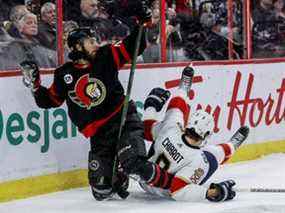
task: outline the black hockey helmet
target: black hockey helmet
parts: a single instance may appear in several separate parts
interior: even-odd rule
[[[91,37],[97,39],[95,31],[87,27],[83,27],[81,28],[77,28],[68,33],[67,42],[68,46],[71,50],[68,55],[69,58],[74,61],[80,59],[84,59],[88,58],[88,56],[85,51],[80,50],[80,52],[76,47],[75,49],[76,44],[80,44],[83,48],[83,42],[85,38]]]
[[[68,33],[67,42],[69,48],[74,48],[76,44],[82,44],[84,39],[88,37],[94,37],[95,33],[90,28],[86,27],[81,27],[83,28],[77,28]]]

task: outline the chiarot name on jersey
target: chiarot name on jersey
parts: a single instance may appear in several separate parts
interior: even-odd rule
[[[178,152],[178,151],[175,147],[170,141],[169,138],[167,138],[162,142],[162,146],[163,145],[165,149],[169,154],[172,158],[174,160],[178,163],[185,158]]]

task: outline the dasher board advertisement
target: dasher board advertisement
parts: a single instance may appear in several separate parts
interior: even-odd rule
[[[285,84],[285,63],[261,64],[254,64],[243,64],[213,65],[194,66],[195,72],[192,88],[189,94],[190,113],[201,108],[209,112],[213,115],[215,123],[214,133],[208,143],[216,144],[226,142],[241,125],[248,125],[250,129],[250,135],[244,147],[234,157],[234,161],[253,159],[265,154],[285,151],[285,136],[284,132],[285,122],[285,102],[284,98]],[[89,146],[89,140],[83,137],[69,119],[65,104],[59,108],[45,110],[37,107],[30,91],[22,85],[22,76],[0,77],[0,168],[0,182],[15,181],[22,179],[53,174],[58,175],[67,172],[82,169],[86,171]],[[143,110],[143,103],[150,90],[155,87],[162,87],[170,90],[173,95],[178,86],[183,66],[175,67],[168,67],[162,66],[137,69],[135,74],[131,98],[136,102],[138,111],[142,116]],[[126,89],[129,74],[129,70],[122,70],[119,74],[120,79]],[[42,85],[47,86],[51,85],[53,74],[42,75]],[[80,180],[87,177],[80,173]]]

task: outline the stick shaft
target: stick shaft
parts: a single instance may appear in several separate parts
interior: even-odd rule
[[[258,193],[256,192],[269,193],[285,193],[285,188],[234,188],[235,191],[240,192],[253,192]]]
[[[121,118],[120,126],[119,128],[118,141],[120,140],[123,128],[125,124],[127,114],[128,110],[129,103],[134,76],[136,65],[137,58],[139,50],[140,44],[141,39],[143,30],[143,25],[140,25],[139,27],[139,31],[137,36],[135,45],[135,49],[132,61],[131,66],[128,83],[126,95],[124,101],[124,103]],[[114,161],[112,176],[112,185],[114,185],[117,174],[118,160],[118,158],[116,154]]]
[[[135,47],[135,51],[134,53],[130,71],[128,83],[126,95],[124,101],[123,111],[121,117],[120,129],[119,130],[118,139],[122,138],[121,137],[122,130],[125,123],[126,118],[127,114],[130,97],[133,83],[134,76],[136,65],[137,58],[139,50],[140,44],[141,39],[143,30],[143,25],[140,25],[138,34],[136,40]]]

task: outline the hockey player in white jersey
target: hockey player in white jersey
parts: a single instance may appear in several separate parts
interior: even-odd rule
[[[162,180],[158,178],[153,180],[152,184],[148,185],[140,183],[141,187],[146,191],[153,194],[170,197],[176,200],[189,201],[199,201],[206,200],[217,202],[233,199],[236,195],[233,187],[235,183],[232,179],[218,183],[212,183],[207,188],[204,184],[213,174],[217,170],[218,166],[228,160],[248,136],[249,128],[245,126],[238,129],[236,133],[225,143],[217,145],[209,145],[205,146],[209,137],[213,131],[214,125],[213,116],[202,110],[198,110],[191,114],[188,122],[189,108],[187,101],[187,95],[190,89],[194,72],[192,67],[187,66],[183,71],[182,76],[177,94],[170,99],[163,121],[158,121],[155,119],[158,111],[159,113],[170,96],[170,92],[161,88],[154,88],[150,93],[145,101],[144,109],[145,139],[153,142],[150,151],[150,156],[149,161],[154,162],[162,167],[172,174],[171,181],[165,179],[163,183],[155,183]],[[167,190],[160,189],[150,185],[164,185],[164,182],[170,186]]]

